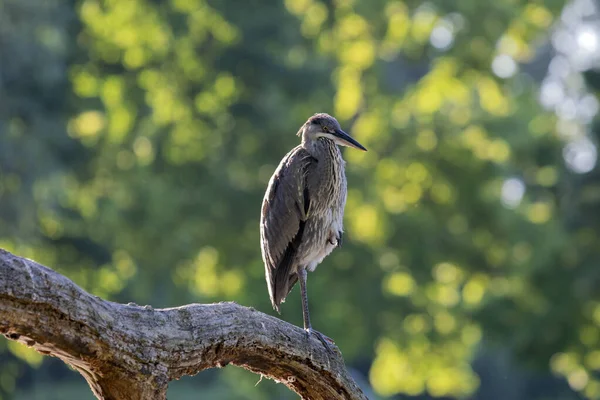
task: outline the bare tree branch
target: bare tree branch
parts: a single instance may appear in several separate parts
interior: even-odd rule
[[[347,371],[340,353],[329,354],[315,337],[307,337],[302,329],[252,309],[232,303],[194,304],[175,308],[155,310],[148,306],[118,304],[90,295],[65,277],[33,261],[19,257],[0,249],[0,333],[9,339],[18,341],[36,349],[40,353],[57,357],[72,366],[84,376],[97,398],[110,400],[166,399],[168,381],[187,375],[193,375],[205,369],[232,364],[279,381],[306,399],[367,399]]]

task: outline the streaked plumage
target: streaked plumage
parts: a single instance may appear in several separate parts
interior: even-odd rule
[[[361,145],[340,129],[337,120],[327,114],[315,114],[303,125],[298,133],[302,138],[302,143],[289,152],[280,163],[270,181],[263,201],[260,226],[261,234],[261,246],[267,282],[272,305],[277,310],[299,278],[301,282],[305,330],[311,331],[305,287],[305,270],[313,271],[322,260],[337,246],[341,244],[343,228],[343,216],[347,191],[344,163],[338,145],[344,145],[366,150]]]

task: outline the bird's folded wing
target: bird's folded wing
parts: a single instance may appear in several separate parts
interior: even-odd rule
[[[284,157],[271,179],[263,203],[261,217],[261,246],[272,303],[276,309],[280,302],[285,298],[295,281],[291,282],[294,271],[292,270],[295,260],[296,251],[301,240],[305,221],[308,215],[310,206],[310,195],[306,186],[306,176],[315,160],[299,145]]]

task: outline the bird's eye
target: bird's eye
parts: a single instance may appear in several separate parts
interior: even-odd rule
[[[322,128],[323,132],[328,133],[330,133],[331,132],[329,128],[330,127],[324,126]]]

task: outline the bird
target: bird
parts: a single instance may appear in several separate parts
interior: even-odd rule
[[[313,333],[327,349],[332,350],[326,340],[333,341],[312,328],[309,315],[307,289],[307,272],[312,271],[336,248],[342,245],[344,211],[347,194],[347,183],[345,173],[345,162],[338,146],[345,146],[367,151],[365,147],[341,129],[339,122],[327,113],[315,113],[302,125],[297,134],[301,139],[301,144],[292,149],[280,162],[269,182],[262,203],[260,223],[260,233],[261,249],[269,295],[273,308],[280,314],[280,306],[296,283],[300,282],[304,329],[309,337]]]

